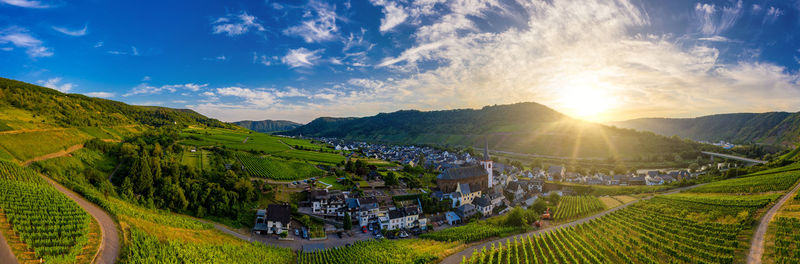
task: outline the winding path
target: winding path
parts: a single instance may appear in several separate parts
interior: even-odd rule
[[[764,250],[765,238],[769,224],[783,205],[797,193],[800,188],[800,183],[797,183],[794,188],[779,199],[762,217],[752,239],[749,253],[747,257],[747,264],[761,264]]]
[[[0,263],[14,264],[18,263],[18,261],[5,238],[2,233],[1,231],[0,233]]]
[[[474,249],[479,251],[484,247],[490,248],[492,244],[505,243],[509,239],[513,240],[513,237],[522,238],[531,235],[567,227],[578,225],[603,216],[624,208],[639,201],[637,200],[604,211],[593,215],[570,222],[550,227],[516,235],[505,237],[481,243],[467,248],[457,253],[447,257],[440,262],[442,264],[456,264],[461,263],[463,257],[470,258]],[[697,185],[689,186],[674,189],[668,192],[662,193],[657,195],[673,194],[684,190],[700,186],[705,184],[701,184]],[[646,200],[652,198],[653,196],[648,197],[639,200]]]
[[[81,196],[75,193],[45,176],[41,175],[45,180],[66,196],[77,203],[98,222],[102,236],[100,245],[92,263],[101,264],[110,264],[115,263],[120,253],[120,245],[119,236],[116,224],[111,216],[102,209],[94,204],[88,201]]]

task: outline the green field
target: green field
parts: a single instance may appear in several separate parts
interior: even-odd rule
[[[565,220],[578,218],[599,212],[605,209],[603,204],[596,196],[564,196],[559,199],[559,203],[555,211],[554,219],[559,220]]]
[[[272,155],[288,159],[305,160],[323,163],[333,164],[337,164],[345,160],[345,157],[337,154],[316,152],[311,151],[293,150],[275,153]]]
[[[311,164],[295,161],[289,161],[266,157],[259,157],[245,153],[238,153],[237,156],[246,169],[252,176],[276,180],[289,181],[323,176],[324,172]]]
[[[695,188],[689,190],[689,192],[708,193],[752,193],[787,190],[797,182],[800,177],[800,171],[790,171],[786,172],[783,172],[771,174],[764,174],[755,176],[731,179],[714,182]]]
[[[413,263],[435,263],[441,258],[453,253],[457,250],[462,248],[462,245],[456,242],[441,242],[429,240],[413,239],[393,240],[382,239],[376,240],[359,241],[348,247],[341,247],[330,249],[311,252],[300,252],[298,258],[298,263],[303,264],[314,264],[318,263],[333,264],[362,264],[383,263],[390,264]]]
[[[201,146],[223,146],[227,148],[248,151],[254,151],[267,153],[271,153],[290,150],[290,147],[279,141],[280,137],[272,136],[267,134],[251,132],[243,130],[233,130],[213,128],[207,128],[203,129],[187,129],[179,134],[185,139],[181,143],[187,145],[200,147]]]

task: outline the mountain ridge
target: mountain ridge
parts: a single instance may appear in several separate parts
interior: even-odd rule
[[[262,120],[258,121],[250,120],[243,120],[241,121],[231,122],[231,123],[257,132],[268,133],[283,131],[291,130],[304,124],[302,124],[287,120]]]

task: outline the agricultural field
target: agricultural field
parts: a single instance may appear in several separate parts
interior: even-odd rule
[[[296,150],[290,150],[288,151],[278,152],[271,155],[287,159],[304,160],[316,162],[331,164],[338,164],[346,159],[344,156],[336,154],[310,151]]]
[[[463,263],[658,263],[735,263],[739,253],[750,244],[740,241],[740,235],[748,229],[755,216],[751,214],[778,197],[772,196],[742,197],[738,196],[704,196],[680,195],[673,197],[669,195],[661,200],[653,199],[640,202],[629,207],[579,225],[536,234],[498,244],[473,252],[472,257],[463,259]],[[706,221],[697,221],[683,217],[682,212],[716,212],[717,218]],[[739,205],[733,210],[728,207],[734,204]],[[731,218],[736,220],[722,223]]]
[[[430,240],[418,239],[388,240],[384,239],[375,240],[359,241],[350,246],[310,252],[298,252],[298,263],[303,264],[314,264],[318,263],[335,264],[360,264],[383,263],[391,264],[410,263],[435,263],[443,257],[454,253],[463,248],[463,244],[456,242],[442,242]]]
[[[591,196],[564,196],[560,198],[558,206],[555,210],[554,219],[557,220],[566,220],[580,218],[606,209],[603,203],[597,197]]]
[[[469,243],[486,239],[492,237],[502,237],[527,231],[528,227],[508,226],[493,222],[491,221],[496,219],[490,219],[481,221],[473,222],[461,226],[453,227],[433,232],[420,235],[420,238],[449,242],[454,241],[459,241],[465,243]]]
[[[245,153],[239,153],[237,156],[246,169],[252,176],[283,181],[289,181],[323,176],[324,172],[311,164],[295,161],[289,161],[266,157],[260,157]]]
[[[185,139],[181,141],[182,144],[196,147],[209,146],[222,146],[232,149],[248,151],[254,151],[266,153],[272,153],[290,150],[291,148],[280,141],[281,137],[272,136],[267,134],[252,132],[244,130],[235,130],[212,128],[206,128],[204,129],[186,129],[179,134]]]
[[[754,193],[787,190],[797,182],[800,177],[800,171],[787,171],[778,173],[731,179],[714,182],[698,187],[689,190],[689,192],[704,193]]]
[[[8,226],[11,230],[3,228],[3,232],[13,245],[22,245],[11,249],[16,249],[15,255],[22,261],[40,259],[50,263],[89,263],[97,248],[99,241],[99,233],[93,219],[76,203],[65,196],[43,180],[32,170],[20,167],[14,163],[0,161],[0,210],[0,221],[3,227]]]
[[[777,217],[771,225],[770,227],[774,233],[772,239],[768,240],[773,244],[766,250],[765,263],[780,263],[778,264],[800,263],[800,218],[781,217]]]
[[[614,186],[594,185],[590,185],[559,182],[549,182],[554,183],[572,190],[576,193],[580,195],[605,196],[626,195],[650,193],[654,193],[667,190],[671,187],[662,185],[644,186]]]
[[[125,126],[121,127],[90,127],[66,128],[37,131],[29,131],[18,133],[10,133],[0,134],[0,158],[10,159],[3,156],[9,156],[13,159],[23,161],[27,161],[40,156],[65,150],[72,146],[84,143],[93,138],[112,140],[120,140],[127,136],[138,133],[140,128],[132,126]]]
[[[135,263],[139,264],[156,263],[249,263],[263,263],[270,264],[293,263],[295,256],[291,249],[268,246],[256,243],[246,243],[242,242],[229,244],[189,243],[176,240],[170,240],[166,243],[142,230],[135,228],[130,228],[130,245],[127,251],[121,256],[120,263]]]
[[[210,168],[210,164],[211,155],[210,151],[201,148],[197,148],[195,152],[191,152],[190,149],[194,149],[190,147],[184,150],[181,155],[181,164],[186,165],[186,166],[200,170],[205,170]]]
[[[279,140],[287,145],[291,146],[293,148],[309,149],[310,150],[318,151],[321,149],[326,152],[337,152],[329,146],[321,144],[314,143],[308,140],[302,139],[298,139],[286,137],[279,137]]]

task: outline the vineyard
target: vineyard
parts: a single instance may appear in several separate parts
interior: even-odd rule
[[[560,199],[554,215],[554,219],[559,220],[563,220],[579,218],[585,216],[604,210],[606,208],[603,204],[597,197],[591,196],[565,196]]]
[[[275,153],[272,155],[279,157],[290,159],[305,160],[323,163],[337,164],[345,160],[344,156],[336,154],[310,151],[293,150]]]
[[[744,221],[729,223],[702,222],[686,219],[671,212],[690,211],[726,211],[725,207],[733,203],[738,197],[700,197],[695,200],[685,195],[672,201],[684,201],[678,204],[664,203],[667,201],[642,201],[629,207],[579,225],[513,239],[501,244],[494,244],[489,248],[474,251],[471,257],[463,259],[463,263],[647,263],[734,263],[737,250],[741,250],[739,236],[748,225]],[[750,212],[762,207],[769,197],[760,197],[755,199],[743,198],[739,209]],[[668,210],[663,210],[665,206],[673,207]]]
[[[277,264],[294,262],[294,254],[291,249],[268,246],[256,243],[243,243],[243,245],[192,243],[186,243],[178,241],[162,241],[136,228],[130,228],[130,247],[121,255],[120,263],[135,263],[139,264],[158,263],[212,263],[227,264],[244,263],[248,264],[255,263]]]
[[[794,263],[800,263],[800,219],[784,217],[780,217],[775,220],[774,224],[776,228],[775,239],[775,245],[771,248],[775,263],[783,264]]]
[[[310,164],[294,161],[285,161],[269,158],[265,158],[243,153],[237,154],[237,156],[246,169],[252,176],[278,180],[288,181],[322,176],[324,173],[323,171]]]
[[[525,227],[521,227],[505,226],[498,223],[490,223],[487,221],[481,221],[479,222],[473,222],[463,226],[453,227],[430,233],[423,234],[419,237],[440,241],[460,241],[466,243],[478,241],[491,237],[500,237],[522,232],[526,231]]]
[[[707,193],[752,193],[787,190],[800,178],[800,171],[788,171],[790,172],[785,172],[732,179],[709,183],[709,184],[691,189],[690,192]]]
[[[78,255],[83,253],[84,248],[89,242],[89,230],[92,218],[77,204],[46,183],[32,171],[8,162],[0,161],[0,206],[12,230],[27,247],[35,253],[35,257],[43,259],[49,263],[74,263]]]
[[[459,248],[460,244],[456,242],[440,242],[436,241],[415,239],[393,240],[380,239],[376,240],[359,241],[350,246],[310,252],[300,252],[298,256],[298,263],[303,264],[314,264],[318,263],[335,264],[344,264],[399,263],[436,263],[440,258],[453,253]]]

